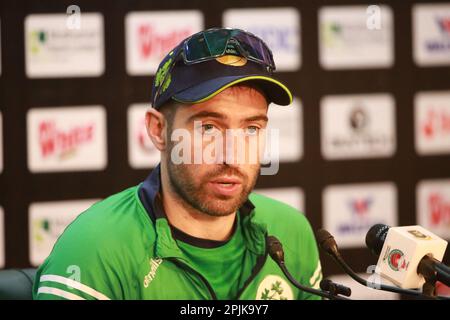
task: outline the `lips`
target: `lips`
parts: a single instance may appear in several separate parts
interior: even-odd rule
[[[242,184],[241,180],[235,177],[220,177],[214,179],[209,182],[208,181],[208,185],[214,193],[215,193],[222,196],[229,196],[227,197],[233,196],[239,193],[241,188]]]

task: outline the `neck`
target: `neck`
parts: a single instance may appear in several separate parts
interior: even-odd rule
[[[203,239],[219,241],[226,241],[231,237],[233,230],[233,226],[236,216],[236,212],[226,216],[212,216],[204,213],[194,208],[187,203],[176,194],[171,187],[166,168],[161,167],[162,201],[165,213],[170,224],[187,234],[194,237]]]

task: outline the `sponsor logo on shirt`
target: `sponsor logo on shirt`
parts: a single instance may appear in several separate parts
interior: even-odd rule
[[[153,281],[156,276],[156,272],[160,265],[162,264],[163,260],[160,258],[151,258],[149,263],[150,267],[150,270],[148,274],[146,275],[145,276],[143,282],[145,288],[147,288],[152,281]]]

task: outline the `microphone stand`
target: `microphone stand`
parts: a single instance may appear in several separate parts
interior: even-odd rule
[[[267,246],[270,256],[277,264],[279,266],[283,273],[293,285],[302,291],[319,296],[333,300],[352,300],[347,298],[332,294],[333,293],[326,292],[308,287],[301,284],[291,275],[287,268],[285,264],[284,257],[284,252],[280,241],[276,237],[272,236],[268,236],[266,239]],[[350,292],[351,293],[350,289],[347,288]]]

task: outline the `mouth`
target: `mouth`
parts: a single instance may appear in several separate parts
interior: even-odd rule
[[[221,177],[212,180],[208,183],[208,187],[216,194],[223,196],[233,196],[239,193],[242,185],[242,183],[240,179],[233,177]]]

